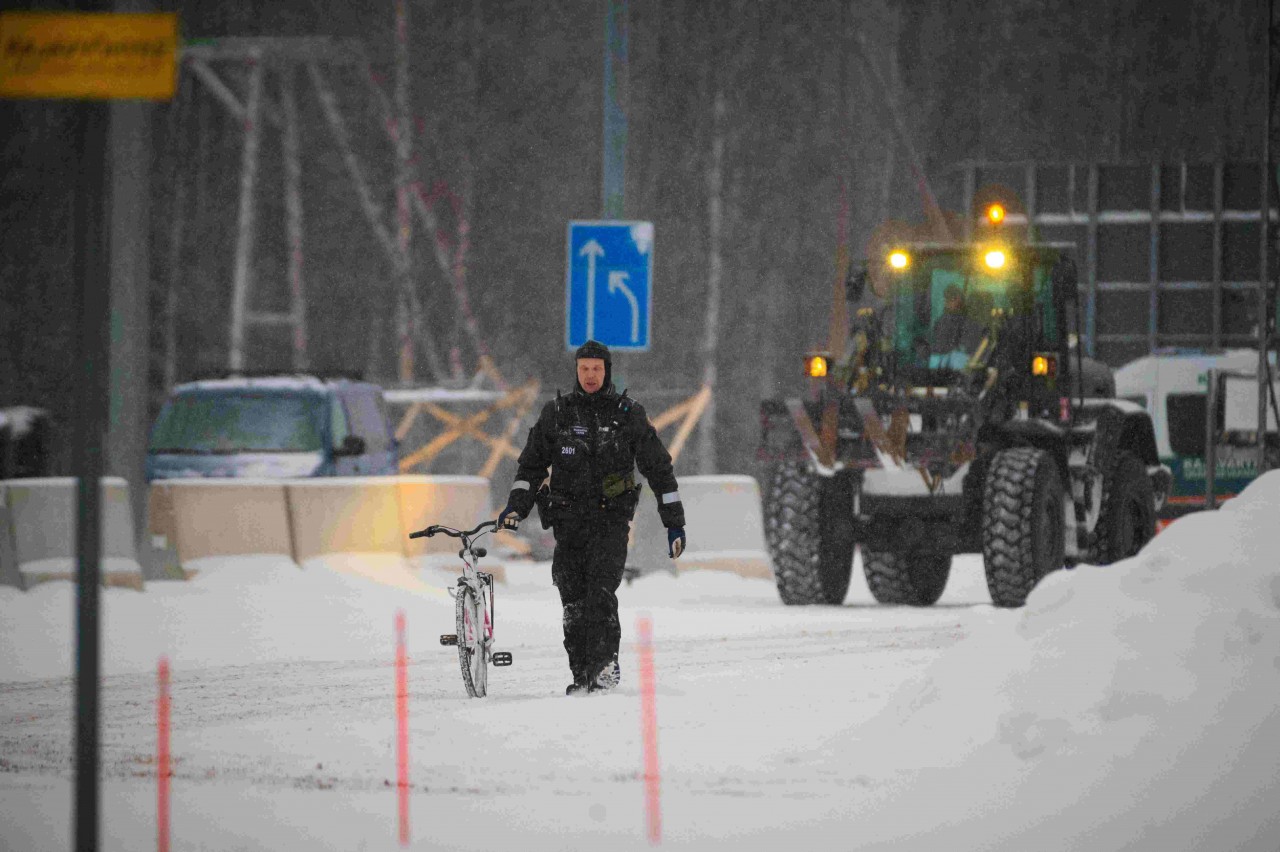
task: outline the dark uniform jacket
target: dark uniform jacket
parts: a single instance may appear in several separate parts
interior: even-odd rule
[[[544,525],[612,517],[631,520],[640,494],[634,475],[637,467],[654,492],[660,517],[665,527],[684,527],[685,521],[671,459],[640,404],[624,394],[618,395],[611,384],[590,395],[578,389],[545,404],[518,460],[518,469],[510,497],[511,505],[525,518],[534,505],[536,491],[551,469],[549,490],[537,501]]]

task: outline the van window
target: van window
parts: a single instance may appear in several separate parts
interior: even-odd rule
[[[332,446],[340,447],[350,432],[347,417],[341,400],[335,396],[329,398],[330,428]]]
[[[1206,437],[1205,430],[1206,408],[1206,394],[1202,393],[1167,394],[1166,404],[1168,435],[1170,446],[1175,455],[1200,458],[1204,456]],[[1216,418],[1218,431],[1222,428],[1223,413],[1220,401]]]
[[[385,453],[390,446],[387,430],[387,419],[384,411],[380,406],[381,400],[380,395],[366,390],[353,390],[344,394],[353,433],[363,438],[369,453]]]
[[[322,449],[323,402],[317,395],[237,390],[225,392],[190,394],[174,397],[162,410],[152,435],[150,452],[161,453],[316,452]]]

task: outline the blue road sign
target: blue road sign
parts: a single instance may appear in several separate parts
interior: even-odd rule
[[[610,221],[570,221],[568,229],[566,289],[566,345],[572,351],[590,338],[616,349],[644,351],[649,348],[652,308],[653,225],[649,222]]]

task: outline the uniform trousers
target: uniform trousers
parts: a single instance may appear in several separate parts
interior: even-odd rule
[[[611,514],[597,513],[589,516],[567,518],[554,525],[555,547],[552,564],[552,578],[562,601],[564,645],[574,681],[583,681],[594,676],[605,665],[617,657],[620,640],[617,592],[623,578],[630,522],[627,518]]]

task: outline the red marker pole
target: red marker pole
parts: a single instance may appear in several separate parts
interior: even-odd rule
[[[156,775],[157,779],[157,849],[161,852],[168,852],[170,846],[169,811],[170,761],[170,674],[169,663],[166,657],[161,657],[158,666],[157,737]]]
[[[396,642],[396,703],[397,725],[397,773],[399,828],[399,837],[401,846],[408,846],[410,841],[409,820],[408,726],[407,721],[408,709],[407,662],[405,646],[405,617],[403,611],[397,611],[395,620]]]
[[[653,660],[651,621],[646,617],[640,617],[637,621],[637,632],[639,640],[639,673],[642,708],[642,736],[644,752],[644,765],[647,829],[650,843],[656,845],[661,843],[660,783],[659,766],[657,751],[657,735],[655,689],[655,678]]]

